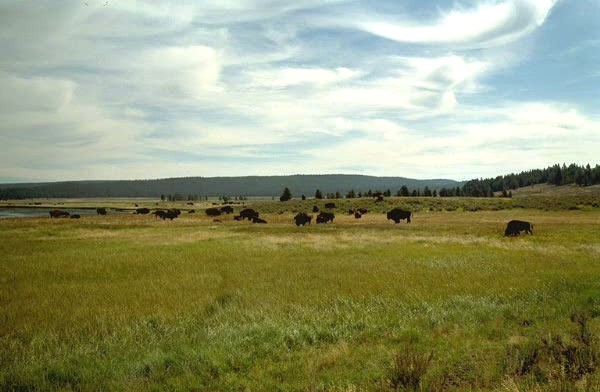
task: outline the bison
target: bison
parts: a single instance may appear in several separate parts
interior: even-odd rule
[[[405,211],[401,209],[397,208],[393,209],[387,213],[387,219],[389,220],[393,220],[396,224],[400,223],[401,220],[407,220],[407,224],[411,222],[411,217],[412,213],[409,211]]]
[[[362,215],[367,214],[368,212],[368,210],[364,208],[358,208],[356,211]]]
[[[354,215],[355,219],[359,219],[363,216],[358,212],[355,212]]]
[[[70,214],[70,219],[79,219],[82,217],[78,214],[72,214],[71,216]]]
[[[507,236],[520,236],[521,232],[525,232],[529,234],[533,234],[532,230],[534,225],[529,222],[517,220],[511,220],[507,225],[504,235]]]
[[[233,217],[234,221],[241,221],[242,219],[243,218],[239,215],[237,215]]]
[[[256,216],[251,218],[252,223],[265,224],[267,223],[267,221]]]
[[[171,221],[179,216],[181,212],[177,209],[170,209],[168,210],[162,214],[161,218],[164,220],[166,219],[170,219]]]
[[[335,209],[336,207],[335,203],[331,202],[327,203],[325,203],[325,208],[330,209]]]
[[[209,208],[205,210],[206,215],[209,216],[220,216],[222,213],[220,209],[216,208]]]
[[[233,208],[231,206],[227,205],[220,208],[221,213],[230,214],[234,212]]]
[[[192,214],[196,212],[194,211],[196,210],[192,209],[188,211],[188,214]]]
[[[155,215],[155,218],[159,218],[159,217],[164,219],[163,217],[166,212],[162,210],[158,210],[156,211],[155,211],[151,214]]]
[[[333,224],[334,217],[335,217],[333,213],[325,212],[321,212],[318,216],[317,214],[316,222],[319,223],[323,223],[332,222]]]
[[[258,212],[252,209],[248,208],[248,209],[241,210],[239,215],[240,215],[243,221],[243,219],[247,219],[251,220],[255,218],[258,218],[259,214]]]
[[[349,209],[348,211],[348,215],[352,215],[356,212],[352,209]]]
[[[136,214],[149,214],[150,212],[151,211],[147,208],[137,208],[136,210]]]
[[[105,215],[107,214],[107,210],[104,208],[97,208],[96,211],[98,215]]]
[[[384,197],[381,195],[377,195],[375,201],[376,203],[384,201]]]
[[[48,212],[51,218],[65,217],[67,217],[70,215],[67,211],[57,210],[59,209],[55,209]]]
[[[302,212],[303,213],[299,213],[294,217],[295,223],[298,226],[305,226],[306,224],[310,225],[312,220],[312,216]]]

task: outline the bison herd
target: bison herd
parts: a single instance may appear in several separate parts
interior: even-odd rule
[[[504,236],[509,237],[519,236],[522,233],[533,234],[533,224],[529,222],[517,220],[511,220],[505,229]],[[240,211],[238,215],[233,216],[233,221],[240,221],[247,220],[253,223],[264,224],[268,222],[259,216],[259,212],[251,208],[245,208]],[[387,220],[392,220],[396,225],[406,220],[406,223],[411,223],[412,212],[404,210],[400,208],[394,208],[386,213]],[[312,209],[313,213],[319,213],[316,217],[316,224],[334,223],[335,216],[333,212],[322,211],[315,205]],[[214,207],[205,209],[206,216],[215,217],[234,213],[233,207],[228,205],[218,208]],[[165,210],[157,210],[151,213],[157,218],[172,220],[178,217],[182,212],[178,209],[169,209]],[[313,216],[301,211],[295,215],[293,219],[296,226],[303,226],[311,224]],[[63,218],[78,219],[82,217],[78,214],[70,214],[69,212],[57,209],[54,209],[48,212],[51,218]],[[368,213],[368,209],[360,208],[348,210],[348,215],[354,216],[355,219],[359,219],[364,215]],[[146,215],[152,212],[147,208],[136,208],[134,214],[141,215]],[[107,215],[107,208],[97,208],[95,212],[99,215]],[[336,209],[335,203],[325,203],[325,209]],[[218,219],[214,219],[213,222],[222,222]],[[192,213],[196,210],[189,210],[188,213]]]

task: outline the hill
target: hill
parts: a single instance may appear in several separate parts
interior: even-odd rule
[[[192,177],[140,180],[98,181],[78,181],[43,183],[0,184],[0,199],[47,198],[110,197],[159,197],[163,194],[195,195],[212,197],[224,195],[233,196],[272,196],[279,195],[284,187],[289,187],[296,198],[302,194],[313,196],[317,188],[326,193],[338,191],[343,194],[351,190],[358,192],[366,192],[370,190],[391,190],[395,193],[403,184],[411,189],[428,187],[432,189],[448,188],[462,186],[463,182],[445,179],[420,180],[401,177],[381,177],[357,175],[291,175],[285,176],[208,177]]]

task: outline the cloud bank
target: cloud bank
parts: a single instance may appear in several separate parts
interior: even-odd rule
[[[573,48],[582,38],[571,13],[580,17],[576,24],[590,23],[573,3],[550,0],[514,0],[494,1],[378,3],[304,0],[288,4],[274,0],[205,2],[90,2],[2,2],[0,11],[0,133],[0,181],[151,178],[157,177],[313,173],[349,173],[464,179],[547,165],[559,161],[594,162],[599,146],[600,113],[595,109],[600,85],[593,51]],[[599,32],[585,37],[586,49],[600,38]],[[564,73],[570,66],[578,69],[577,74]],[[550,89],[560,79],[563,88]],[[548,55],[563,61],[548,61]]]

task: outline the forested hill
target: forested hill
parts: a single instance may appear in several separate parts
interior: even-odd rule
[[[184,197],[191,195],[203,197],[228,196],[279,196],[285,186],[290,188],[293,196],[298,197],[303,194],[313,197],[317,188],[325,194],[338,192],[345,194],[350,191],[361,192],[390,189],[394,192],[403,186],[413,189],[429,187],[430,189],[451,188],[462,186],[463,182],[441,179],[421,180],[399,177],[380,177],[356,175],[291,175],[287,176],[210,177],[191,177],[142,180],[106,181],[81,181],[15,184],[0,184],[0,199],[47,198],[112,197],[156,197],[179,194]]]
[[[593,167],[589,164],[585,165],[578,165],[573,163],[568,166],[558,164],[542,169],[537,169],[491,178],[471,180],[465,183],[462,189],[462,195],[466,196],[483,197],[488,197],[493,196],[494,192],[502,192],[506,196],[508,191],[527,186],[539,184],[549,184],[558,186],[563,185],[574,184],[583,187],[600,184],[600,164]]]

